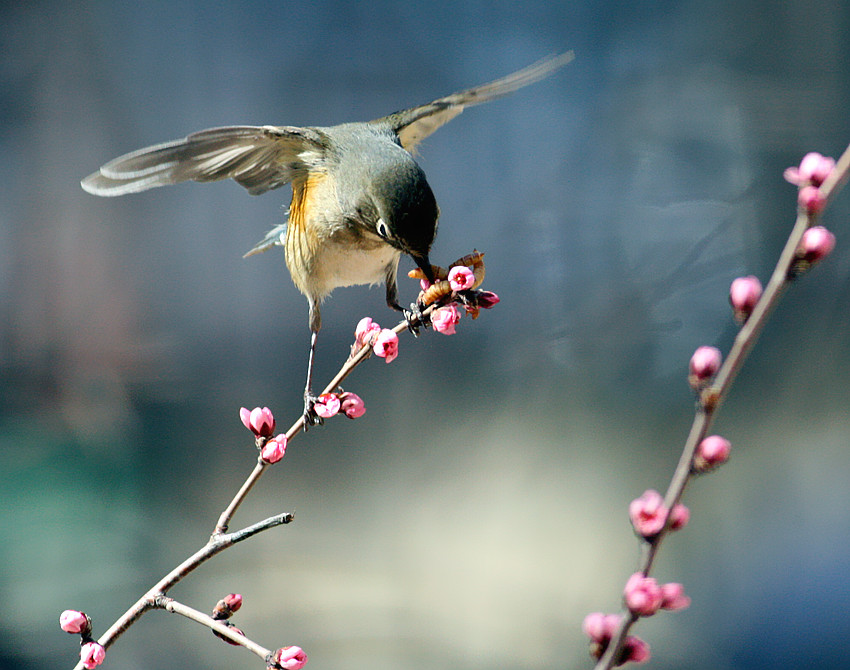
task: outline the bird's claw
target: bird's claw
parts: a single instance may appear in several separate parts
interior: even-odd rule
[[[304,397],[303,426],[305,433],[311,426],[322,425],[324,423],[323,419],[316,414],[314,407],[318,398],[311,393],[305,392]]]
[[[422,310],[418,302],[415,302],[410,304],[410,309],[403,309],[402,311],[407,324],[407,328],[415,337],[419,337],[419,326],[428,327],[423,317]]]

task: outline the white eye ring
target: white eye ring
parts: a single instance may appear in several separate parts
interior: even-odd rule
[[[388,229],[383,219],[378,219],[376,226],[376,230],[378,235],[382,238],[387,239],[389,235]]]

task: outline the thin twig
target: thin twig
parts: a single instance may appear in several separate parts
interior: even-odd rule
[[[146,612],[157,607],[158,600],[164,596],[169,589],[202,564],[220,552],[263,531],[292,521],[293,517],[292,513],[281,513],[232,533],[215,535],[201,548],[162,578],[126,611],[97,641],[101,645],[106,649],[112,644],[134,623]],[[79,670],[83,668],[82,662],[78,662],[73,670]]]
[[[268,464],[258,458],[258,463],[219,518],[212,536],[226,531],[231,519],[251,489],[262,475]],[[322,393],[330,393],[339,387],[343,380],[347,378],[357,366],[370,357],[372,350],[370,346],[363,346],[345,360],[340,369],[323,390]],[[286,432],[287,443],[303,430],[304,417],[300,416]],[[418,321],[423,327],[426,322],[425,318],[435,309],[436,305],[430,305],[422,311]],[[399,322],[392,330],[397,334],[409,329],[407,320]]]
[[[265,660],[269,659],[273,651],[265,648],[250,639],[233,628],[206,614],[181,603],[167,596],[162,596],[156,599],[155,606],[169,612],[178,614],[209,628],[236,644],[245,648]]]
[[[146,612],[152,609],[161,608],[180,613],[208,625],[212,619],[198,612],[196,616],[187,614],[195,611],[166,597],[167,591],[203,563],[225,549],[267,529],[293,521],[293,515],[289,513],[279,514],[232,533],[226,532],[229,523],[238,508],[267,467],[267,463],[258,458],[257,464],[220,516],[208,543],[186,559],[161,579],[139,599],[96,640],[106,649],[111,645]],[[332,392],[361,363],[371,355],[371,347],[365,345],[349,356],[322,393]],[[259,649],[267,654],[271,653],[242,636],[237,635],[221,624],[216,624],[215,629],[258,654]],[[286,434],[290,440],[303,429],[303,416],[294,422]],[[425,319],[437,306],[431,305],[420,313],[418,321],[422,327],[427,323]],[[397,335],[409,328],[408,322],[404,320],[392,329]],[[74,666],[74,670],[82,670],[83,665],[81,660]],[[244,644],[243,640],[251,644]]]
[[[664,506],[670,511],[679,502],[691,477],[694,457],[698,445],[706,437],[720,406],[770,315],[790,282],[790,271],[796,259],[796,254],[805,231],[813,225],[817,217],[800,208],[793,228],[761,297],[745,324],[741,327],[725,360],[711,386],[702,392],[693,423],[664,499]],[[609,670],[614,667],[621,654],[628,632],[639,617],[627,611],[606,649],[595,666],[595,670]],[[821,194],[827,203],[850,176],[850,146],[839,159],[829,176],[820,187]],[[669,531],[672,515],[668,515],[667,522],[661,532],[645,543],[637,571],[648,576],[663,540]]]

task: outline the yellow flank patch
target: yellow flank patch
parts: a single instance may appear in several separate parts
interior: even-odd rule
[[[306,177],[292,180],[292,200],[290,206],[285,241],[286,262],[296,286],[303,292],[307,293],[306,279],[312,267],[319,245],[316,228],[315,213],[310,213],[314,203],[319,184],[327,178],[327,174],[320,172],[310,172]]]

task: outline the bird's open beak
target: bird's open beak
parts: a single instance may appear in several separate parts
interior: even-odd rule
[[[424,256],[410,255],[416,264],[424,273],[430,283],[434,283],[435,279],[431,263],[427,255]]]

